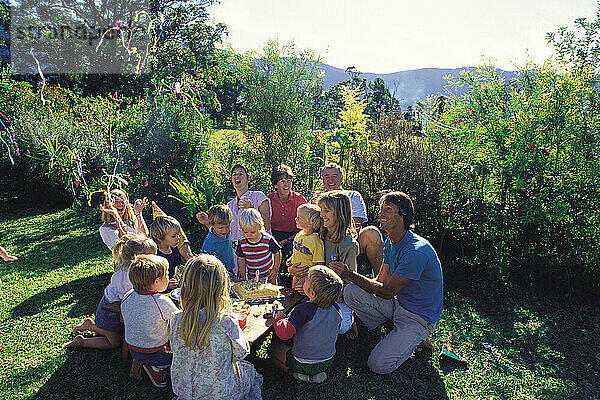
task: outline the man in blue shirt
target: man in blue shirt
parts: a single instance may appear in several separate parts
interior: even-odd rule
[[[379,374],[391,373],[410,357],[416,347],[432,333],[441,314],[443,299],[443,281],[441,265],[436,252],[428,241],[409,230],[414,214],[413,204],[409,196],[400,192],[391,192],[381,197],[379,218],[381,227],[389,235],[384,245],[382,266],[376,278],[370,279],[350,270],[346,265],[338,262],[332,262],[330,267],[345,281],[351,281],[344,289],[344,300],[369,329],[374,329],[383,322],[391,319],[394,323],[394,329],[374,347],[368,359],[368,364],[372,371]]]

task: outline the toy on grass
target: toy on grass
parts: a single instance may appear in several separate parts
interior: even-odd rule
[[[452,347],[449,343],[445,343],[443,348],[440,354],[440,358],[442,359],[446,359],[451,361],[456,362],[466,367],[468,365],[468,361],[464,358],[455,353],[455,352]]]

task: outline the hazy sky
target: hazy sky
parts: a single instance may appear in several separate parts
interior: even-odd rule
[[[513,63],[522,64],[528,53],[533,61],[540,61],[552,54],[552,47],[545,42],[545,34],[565,25],[571,25],[574,19],[581,17],[593,18],[597,9],[597,0],[482,0],[478,1],[458,0],[451,1],[389,0],[357,1],[351,0],[221,0],[221,4],[210,6],[209,12],[215,22],[225,22],[229,30],[228,42],[236,51],[258,50],[270,39],[277,39],[281,42],[294,41],[297,48],[309,48],[321,53],[324,62],[342,68],[353,66],[364,72],[387,73],[403,70],[427,67],[442,67],[451,68],[480,64],[483,57],[492,58],[496,66],[503,69],[514,69]]]

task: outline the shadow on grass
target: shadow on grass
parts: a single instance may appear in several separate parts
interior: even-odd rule
[[[131,398],[140,399],[170,399],[174,396],[169,388],[161,389],[154,388],[146,378],[140,382],[130,379],[128,375],[130,363],[122,361],[120,357],[120,350],[99,350],[78,348],[65,351],[64,360],[60,365],[51,375],[47,381],[32,398],[37,399],[123,399]],[[9,377],[16,384],[24,378],[36,377],[33,368]],[[45,374],[39,374],[41,379]]]
[[[446,298],[444,308],[450,311],[449,315],[460,315],[461,320],[457,325],[455,321],[447,321],[454,332],[453,342],[472,342],[476,349],[480,348],[482,342],[488,342],[495,346],[507,361],[523,367],[546,380],[553,378],[564,382],[563,392],[557,392],[544,388],[540,391],[550,398],[560,397],[574,399],[600,398],[600,356],[596,353],[600,346],[600,317],[593,306],[572,301],[555,302],[547,298],[547,294],[521,288],[516,284],[511,286],[487,281],[468,282],[449,279],[453,294]],[[498,359],[493,362],[493,368],[504,375],[523,376],[522,368],[515,369]],[[475,271],[463,271],[463,276],[478,276]],[[490,358],[480,351],[474,357]],[[474,309],[474,313],[465,312],[466,308]]]
[[[19,260],[11,263],[4,263],[1,267],[2,275],[12,273],[16,273],[22,277],[28,278],[45,274],[57,268],[60,268],[66,265],[76,265],[83,262],[108,256],[108,251],[97,234],[95,232],[79,236],[66,236],[60,239],[56,239],[56,236],[49,234],[34,236],[23,239],[23,250],[18,254]]]
[[[111,272],[98,275],[90,276],[74,280],[55,287],[49,288],[28,298],[13,308],[10,314],[10,319],[16,319],[41,313],[50,308],[59,308],[65,305],[72,305],[66,315],[71,318],[75,318],[89,315],[94,313],[101,298],[101,294],[104,288],[110,280]]]
[[[375,400],[400,399],[448,399],[443,378],[435,367],[433,358],[428,352],[417,348],[413,356],[392,373],[385,375],[377,375],[368,368],[367,359],[371,350],[386,333],[382,328],[370,331],[359,322],[359,338],[351,341],[343,338],[338,339],[334,365],[327,371],[328,379],[322,384],[317,385],[298,382],[292,377],[273,366],[269,359],[259,358],[256,351],[257,344],[253,346],[254,350],[249,359],[263,376],[264,382],[262,388],[263,398],[277,400],[301,398],[306,399],[371,399]]]

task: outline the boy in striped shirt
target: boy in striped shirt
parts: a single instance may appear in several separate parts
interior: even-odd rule
[[[250,208],[241,212],[239,219],[239,223],[244,236],[238,243],[236,251],[238,258],[238,269],[240,280],[254,279],[258,276],[259,279],[263,279],[268,278],[269,282],[276,285],[281,259],[281,247],[273,237],[268,233],[264,231],[264,222],[258,210]]]

